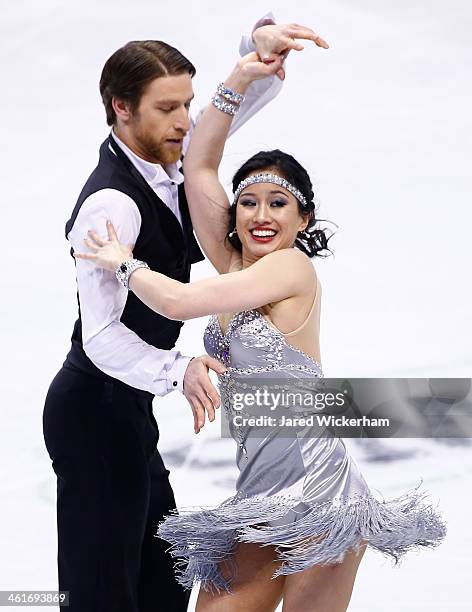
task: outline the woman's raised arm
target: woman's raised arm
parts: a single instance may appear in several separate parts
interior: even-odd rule
[[[228,272],[231,256],[234,251],[230,244],[225,241],[227,230],[229,201],[225,191],[219,180],[218,171],[233,116],[216,108],[213,104],[208,104],[194,129],[187,153],[184,159],[185,189],[194,228],[199,241],[206,255],[219,273]],[[226,87],[239,94],[244,94],[251,82],[277,73],[282,67],[283,57],[279,57],[270,64],[261,62],[256,53],[250,53],[240,60],[224,83]]]

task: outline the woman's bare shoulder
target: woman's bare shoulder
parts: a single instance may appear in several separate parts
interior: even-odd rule
[[[270,253],[263,257],[260,261],[265,260],[265,264],[271,268],[275,268],[305,281],[311,281],[316,282],[317,278],[316,271],[312,260],[304,253],[297,248],[285,248]]]

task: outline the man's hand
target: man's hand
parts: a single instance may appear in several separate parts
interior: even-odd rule
[[[199,433],[205,422],[205,409],[211,423],[215,418],[215,408],[220,407],[220,398],[208,375],[208,370],[211,369],[219,374],[223,374],[227,370],[219,361],[206,355],[190,360],[185,373],[183,383],[183,393],[190,404],[194,417],[194,429],[195,433]]]
[[[255,44],[257,53],[263,62],[273,61],[279,56],[286,57],[291,50],[295,50],[300,51],[304,49],[303,45],[297,42],[297,39],[311,40],[318,46],[326,49],[329,48],[329,44],[311,29],[297,24],[286,24],[284,25],[267,25],[257,28],[253,33],[252,37]],[[285,74],[283,68],[276,73],[283,81]]]

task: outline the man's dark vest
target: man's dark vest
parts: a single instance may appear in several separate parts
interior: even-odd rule
[[[133,250],[133,256],[148,263],[151,269],[162,273],[181,282],[189,282],[191,264],[203,260],[203,255],[194,236],[183,184],[178,187],[179,205],[182,221],[182,227],[170,208],[157,195],[110,135],[100,147],[99,163],[88,179],[79,197],[71,217],[66,225],[66,238],[72,228],[82,204],[92,194],[103,189],[116,189],[126,194],[137,204],[141,217],[141,228]],[[169,350],[173,348],[179,335],[182,322],[170,320],[154,312],[142,303],[133,293],[129,292],[124,310],[120,319],[123,324],[138,335],[143,341],[157,348]],[[95,376],[110,378],[95,366],[85,353],[82,344],[82,327],[79,301],[79,317],[75,324],[72,336],[72,346],[64,365],[70,365]]]

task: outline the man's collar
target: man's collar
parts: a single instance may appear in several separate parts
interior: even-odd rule
[[[111,133],[112,138],[128,157],[133,164],[151,186],[167,182],[172,182],[179,184],[183,182],[184,178],[180,169],[182,165],[181,159],[177,163],[161,165],[162,164],[153,163],[143,159],[137,155],[120,139],[112,128]]]

